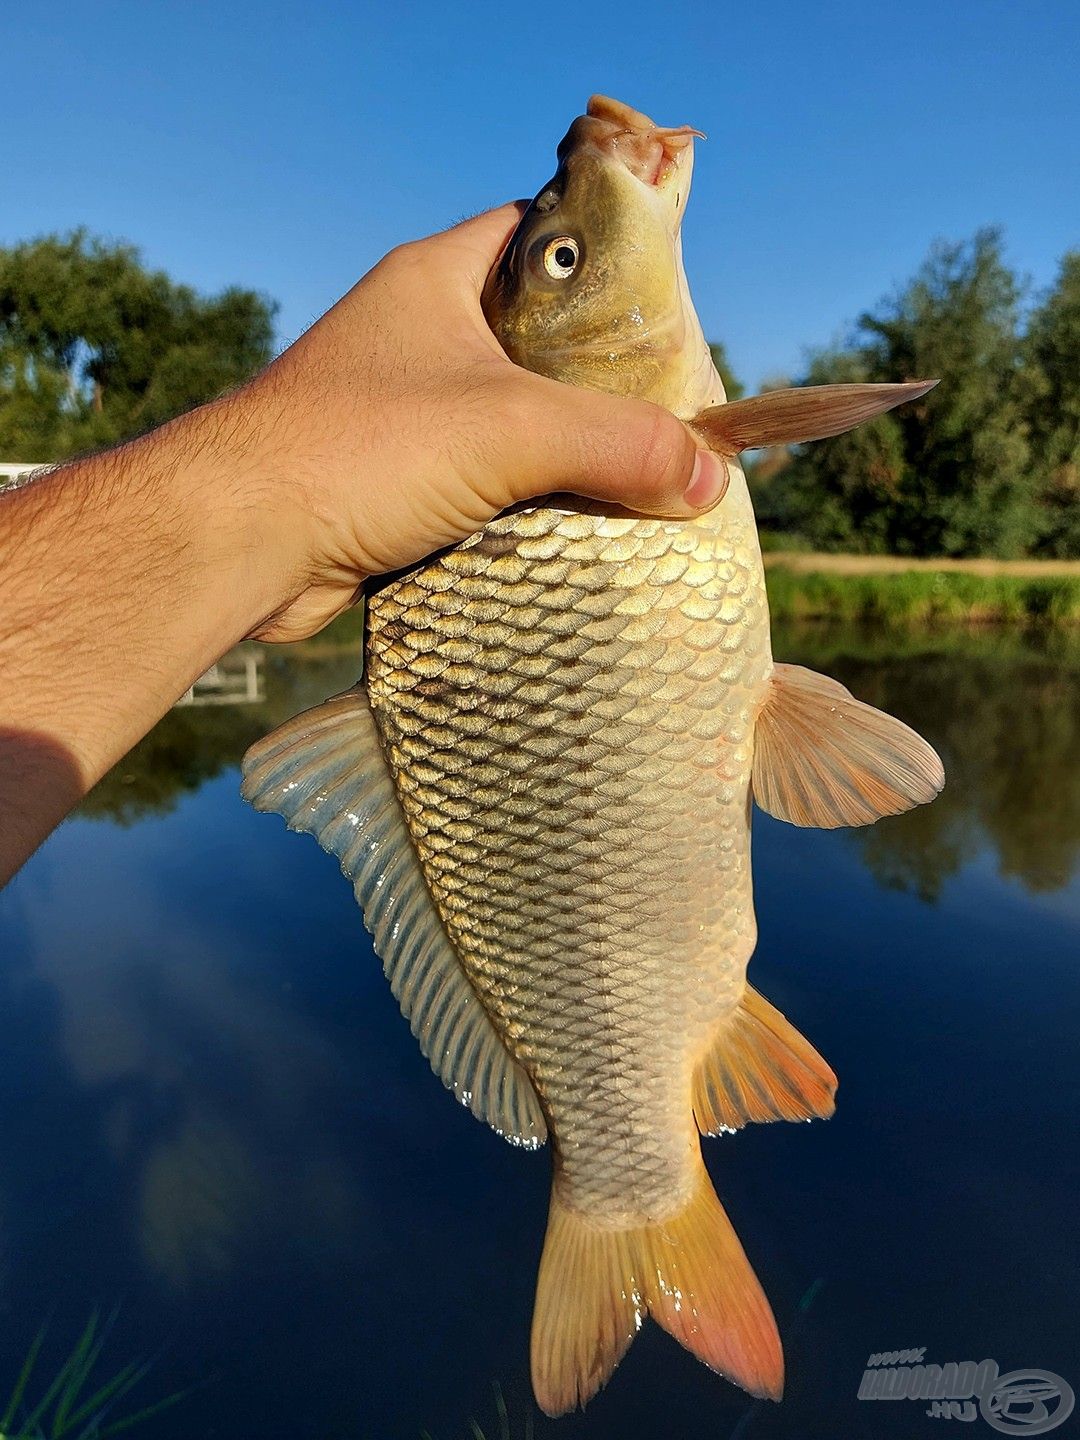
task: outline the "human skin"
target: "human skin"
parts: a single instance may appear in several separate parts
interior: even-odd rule
[[[0,884],[4,883],[73,806],[211,664],[242,638],[290,642],[313,634],[356,600],[365,578],[412,565],[434,550],[461,541],[510,504],[565,490],[651,514],[681,517],[708,509],[723,495],[727,469],[667,411],[647,403],[578,389],[527,372],[508,362],[484,321],[479,298],[486,278],[522,211],[511,204],[392,252],[250,384],[117,449],[66,465],[0,497]]]

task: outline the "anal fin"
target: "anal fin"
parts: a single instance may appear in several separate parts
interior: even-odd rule
[[[935,798],[945,783],[940,759],[930,745],[903,722],[855,699],[841,683],[801,666],[777,664],[770,682],[770,692],[756,722],[752,783],[754,799],[765,812],[796,825],[827,828],[869,824],[886,815],[897,814]]]
[[[694,1080],[693,1111],[700,1131],[711,1134],[735,1130],[750,1122],[827,1118],[834,1113],[837,1082],[834,1072],[810,1043],[765,998],[748,986],[738,1008],[724,1023],[698,1067]]]

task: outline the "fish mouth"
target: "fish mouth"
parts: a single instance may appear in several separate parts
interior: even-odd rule
[[[705,138],[703,132],[687,125],[675,127],[659,127],[646,115],[621,102],[602,95],[590,97],[585,115],[577,119],[559,149],[559,159],[570,149],[582,144],[588,144],[620,161],[630,173],[643,183],[657,190],[666,189],[691,157],[694,137]]]

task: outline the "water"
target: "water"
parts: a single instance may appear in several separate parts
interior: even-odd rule
[[[0,1410],[38,1324],[49,1319],[39,1392],[93,1310],[117,1310],[101,1378],[135,1357],[152,1358],[143,1404],[192,1386],[184,1402],[131,1434],[339,1440],[466,1436],[474,1416],[490,1439],[499,1432],[492,1381],[502,1387],[514,1437],[528,1433],[527,1335],[548,1191],[548,1155],[514,1151],[458,1107],[429,1072],[390,996],[335,861],[237,799],[237,761],[245,746],[287,715],[352,682],[356,645],[325,641],[265,654],[250,703],[192,705],[175,710],[0,895],[0,1135]],[[936,1434],[923,1402],[855,1399],[869,1352],[925,1345],[927,1361],[977,1360],[1055,1371],[1080,1389],[1077,1319],[1080,1068],[1075,1036],[1080,1007],[1080,660],[1074,647],[994,634],[908,639],[816,631],[778,635],[778,653],[836,674],[859,695],[913,722],[942,752],[950,784],[936,805],[863,832],[803,832],[757,816],[755,856],[761,939],[751,978],[818,1046],[840,1075],[839,1113],[828,1124],[760,1126],[705,1145],[710,1169],[776,1310],[789,1364],[786,1401],[757,1404],[707,1372],[650,1324],[585,1415],[534,1425],[537,1437],[905,1437]],[[250,676],[221,682],[245,694]]]

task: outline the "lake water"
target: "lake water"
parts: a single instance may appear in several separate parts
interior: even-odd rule
[[[174,711],[0,895],[0,1411],[39,1324],[50,1322],[35,1388],[40,1392],[93,1310],[116,1311],[100,1378],[143,1356],[153,1365],[127,1409],[191,1386],[180,1405],[130,1433],[151,1436],[411,1440],[500,1434],[492,1383],[498,1384],[514,1436],[825,1440],[936,1435],[924,1402],[856,1399],[869,1353],[925,1345],[927,1362],[995,1359],[1003,1372],[1033,1367],[1058,1373],[1080,1390],[1080,1140],[1080,654],[1074,644],[994,633],[913,638],[807,630],[777,635],[777,654],[834,673],[859,695],[915,724],[943,754],[949,785],[935,805],[862,832],[802,832],[758,815],[754,843],[761,940],[750,978],[826,1055],[840,1076],[837,1117],[825,1124],[760,1126],[704,1144],[709,1168],[775,1309],[787,1352],[788,1390],[782,1406],[755,1402],[707,1372],[650,1323],[586,1413],[551,1423],[532,1409],[527,1372],[528,1329],[548,1196],[549,1156],[514,1151],[454,1103],[424,1062],[389,993],[336,860],[239,801],[237,763],[246,745],[288,715],[352,683],[358,647],[332,639],[275,651],[223,678],[221,689]],[[994,1434],[982,1418],[963,1433]]]

